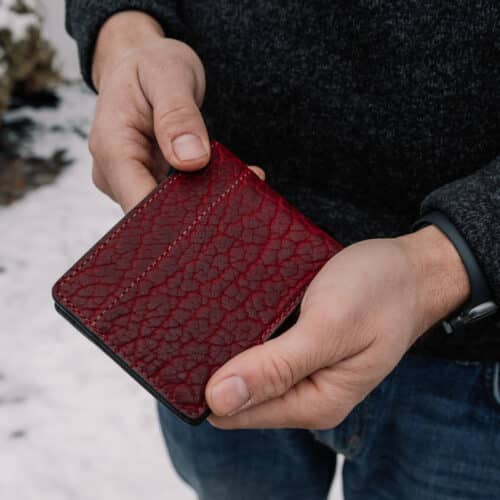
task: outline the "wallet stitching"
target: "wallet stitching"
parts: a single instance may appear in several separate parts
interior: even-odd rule
[[[179,235],[159,257],[154,261],[117,297],[90,322],[90,326],[98,333],[97,322],[133,287],[171,251],[173,247],[187,235],[200,221],[205,216],[242,181],[249,171],[243,173],[220,195]],[[143,204],[134,211],[127,220],[103,241],[97,247],[88,257],[84,258],[80,264],[67,276],[60,283],[65,283],[81,272],[85,265],[97,257],[107,244],[120,234],[134,218],[138,215],[162,193],[166,188],[174,183],[181,176],[177,174],[172,176],[170,180],[166,183]],[[260,343],[264,342],[274,328],[282,322],[289,312],[290,305],[296,305],[310,280],[310,276],[315,274],[316,270],[303,277],[300,283],[296,285],[296,292],[282,309],[281,313],[261,334],[258,339]],[[90,321],[89,316],[81,314],[81,311],[61,292],[61,300],[67,303],[82,319]],[[193,414],[193,409],[197,411],[206,409],[206,404],[191,405],[191,410],[184,408],[184,412]],[[174,391],[165,391],[168,400],[177,403]],[[157,376],[148,379],[153,383],[158,380]],[[116,353],[121,355],[116,348]]]
[[[167,247],[153,262],[149,264],[147,268],[138,276],[109,304],[92,320],[86,315],[81,314],[81,311],[67,298],[61,293],[61,299],[65,301],[81,318],[90,322],[90,326],[95,328],[97,323],[110,309],[116,305],[119,301],[129,290],[137,285],[141,279],[145,276],[170,253],[173,248],[190,232],[194,229],[205,216],[212,210],[240,183],[250,174],[250,170],[243,171],[232,184],[203,210]]]
[[[182,176],[178,173],[171,176],[169,180],[164,183],[158,190],[151,195],[151,197],[144,202],[130,213],[125,221],[114,231],[97,246],[97,248],[81,261],[79,265],[74,268],[68,275],[61,280],[60,287],[79,273],[83,268],[87,264],[92,260],[97,257],[98,253],[109,243],[121,233],[131,222],[139,214],[161,194],[166,188],[170,186]],[[215,151],[215,147],[213,143],[211,145],[211,149]],[[60,298],[63,298],[62,293]]]
[[[178,174],[174,174],[162,187],[140,206],[130,214],[126,221],[125,221],[102,242],[98,245],[96,249],[77,266],[73,270],[73,271],[61,280],[61,286],[76,276],[83,269],[86,264],[95,259],[100,252],[115,238],[129,225],[134,218],[138,215],[162,193],[165,189],[173,184],[181,176]],[[63,298],[62,293],[60,298]],[[73,305],[69,302],[70,305]]]
[[[270,334],[284,319],[290,313],[290,305],[295,307],[304,291],[305,286],[310,282],[311,278],[318,271],[316,270],[305,275],[295,286],[296,291],[281,309],[281,313],[264,329],[256,340],[259,343],[263,343]],[[192,403],[190,411],[184,404],[183,409],[185,413],[189,413],[196,416],[200,410],[205,410],[207,406],[202,404],[194,405]],[[178,402],[175,396],[175,389],[173,389],[164,391],[167,400],[180,406],[183,404]],[[159,375],[160,368],[148,376],[149,383],[154,386],[160,382]],[[116,346],[112,347],[118,351],[122,350],[126,346],[121,346],[119,350]],[[227,193],[223,193],[224,196],[230,192],[229,188]],[[108,311],[103,311],[103,315]],[[101,318],[96,318],[96,322]]]
[[[126,290],[118,297],[89,324],[98,334],[102,334],[96,324],[109,309],[113,307],[128,290],[166,256],[179,241],[199,223],[201,219],[209,213],[218,204],[251,172],[247,171],[242,173],[239,177],[190,224],[169,246],[140,276],[136,278]],[[280,314],[261,334],[258,338],[258,343],[263,343],[272,331],[282,322],[289,312],[291,306],[295,306],[300,300],[305,288],[310,281],[310,275],[314,276],[317,271],[316,269],[307,274],[296,286],[296,291],[283,308]],[[184,413],[194,417],[198,416],[200,411],[206,411],[207,404],[189,405],[184,405],[178,402],[175,396],[175,388],[164,392],[167,401],[171,402],[175,407],[182,407]],[[83,319],[87,319],[85,315],[81,315],[79,309],[74,306],[70,300],[62,296],[60,297],[79,314]],[[158,382],[158,375],[151,377],[147,377],[149,383],[153,386]],[[120,349],[111,345],[127,364]]]

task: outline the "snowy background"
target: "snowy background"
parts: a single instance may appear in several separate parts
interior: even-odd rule
[[[85,138],[81,132],[89,130],[95,98],[80,82],[61,85],[58,93],[62,101],[58,109],[18,110],[9,114],[9,119],[27,115],[37,123],[36,135],[25,146],[36,154],[47,154],[63,146],[74,161],[51,185],[37,189],[9,207],[0,209],[0,500],[113,500],[160,499],[193,500],[194,496],[175,474],[165,452],[157,421],[153,399],[128,376],[79,333],[55,313],[50,294],[52,283],[121,216],[120,210],[93,187],[90,176],[90,160]],[[64,31],[64,0],[44,0],[47,34],[57,47],[60,66],[66,78],[73,80],[78,78],[76,47]],[[337,483],[330,500],[341,498]]]

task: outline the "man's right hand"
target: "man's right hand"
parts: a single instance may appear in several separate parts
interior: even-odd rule
[[[95,117],[90,135],[89,146],[93,159],[93,180],[98,188],[120,204],[124,211],[128,211],[146,196],[165,175],[170,166],[183,171],[199,169],[208,163],[210,155],[210,146],[207,132],[200,110],[205,91],[205,77],[203,65],[196,53],[187,45],[177,40],[165,38],[162,28],[154,19],[140,12],[128,11],[113,15],[104,25],[99,34],[93,59],[92,76],[94,84],[99,93]]]

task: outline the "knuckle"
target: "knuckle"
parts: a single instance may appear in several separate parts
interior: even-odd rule
[[[289,388],[293,386],[295,379],[295,370],[291,362],[283,356],[274,354],[274,355],[270,357],[269,362],[266,366],[264,376],[266,382],[264,390],[266,398],[284,394]]]
[[[341,315],[344,311],[338,307],[334,308],[327,308],[318,303],[319,304],[313,304],[306,309],[303,316],[312,327],[319,331],[324,331],[326,326],[328,330],[333,330],[342,325],[342,320]]]
[[[156,125],[163,135],[165,134],[171,137],[174,137],[184,130],[196,127],[200,118],[200,113],[195,104],[187,103],[171,107],[158,113],[156,121]]]
[[[98,155],[101,148],[101,143],[100,136],[98,128],[94,125],[91,130],[89,135],[88,142],[88,148],[90,153],[94,158]]]
[[[94,186],[98,189],[103,192],[106,192],[106,187],[104,182],[103,181],[102,175],[96,166],[93,166],[91,175]]]

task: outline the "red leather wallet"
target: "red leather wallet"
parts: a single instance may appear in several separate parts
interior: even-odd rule
[[[325,262],[343,247],[315,225],[254,174],[246,165],[219,143],[213,141],[211,159],[207,167],[195,172],[173,174],[122,219],[53,286],[53,295],[57,310],[109,355],[152,394],[184,420],[192,424],[198,424],[210,413],[204,397],[205,386],[211,375],[231,357],[269,338],[292,323],[293,313],[297,314],[306,287]]]

